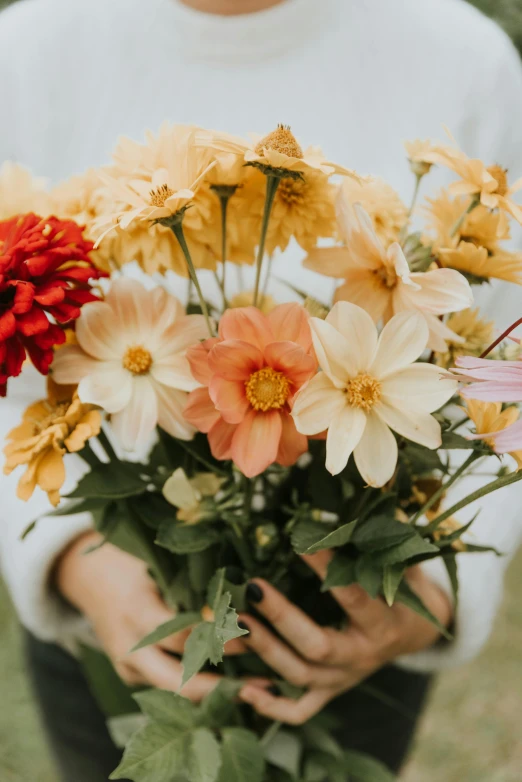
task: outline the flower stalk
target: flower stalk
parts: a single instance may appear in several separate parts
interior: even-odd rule
[[[470,213],[479,205],[480,201],[479,197],[474,197],[466,209],[463,213],[457,220],[451,229],[450,234],[451,239],[458,233],[464,222],[469,213]]]
[[[483,454],[473,451],[468,458],[456,471],[446,483],[439,487],[439,488],[416,513],[413,517],[410,522],[413,525],[442,498],[449,488],[457,481],[460,476],[464,474],[467,470],[475,461],[483,456]]]
[[[253,302],[254,306],[258,306],[260,284],[262,267],[264,256],[265,246],[268,227],[273,205],[275,197],[280,181],[280,177],[266,173],[266,194],[261,233],[256,263],[256,275]]]

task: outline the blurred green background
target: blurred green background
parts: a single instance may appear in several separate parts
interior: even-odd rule
[[[514,561],[509,571],[505,598],[492,638],[483,654],[471,665],[442,676],[435,689],[430,708],[425,716],[412,758],[404,777],[405,782],[522,782],[522,608],[519,598],[522,593],[522,552]],[[56,782],[56,776],[49,759],[24,673],[19,630],[7,596],[0,583],[0,672],[1,692],[0,727],[0,782]],[[474,0],[475,5],[494,18],[509,32],[522,53],[522,0]],[[9,4],[9,0],[0,0],[0,8]]]

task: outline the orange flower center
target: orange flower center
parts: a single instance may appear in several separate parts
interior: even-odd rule
[[[123,367],[135,375],[142,375],[148,373],[153,362],[150,352],[140,345],[132,346],[127,349],[122,361]]]
[[[487,168],[488,173],[497,181],[497,186],[496,193],[501,196],[506,196],[509,188],[508,185],[507,170],[498,165],[493,165]]]
[[[395,287],[397,283],[398,279],[396,272],[393,268],[383,266],[378,269],[374,270],[373,273],[381,286],[390,289]]]
[[[290,157],[299,158],[303,158],[303,152],[299,144],[292,133],[289,126],[279,124],[276,130],[266,136],[259,142],[255,148],[255,153],[263,157],[264,149],[274,150]]]
[[[382,393],[382,385],[378,380],[366,373],[361,373],[349,381],[345,391],[348,401],[351,406],[363,409],[365,412],[369,412],[380,398]]]
[[[265,412],[272,409],[281,409],[285,404],[290,394],[290,382],[284,374],[275,370],[270,367],[266,367],[251,374],[250,378],[245,382],[246,394],[247,399],[254,410]]]
[[[150,191],[150,204],[155,207],[161,208],[165,206],[165,202],[170,196],[174,195],[174,191],[166,183]]]

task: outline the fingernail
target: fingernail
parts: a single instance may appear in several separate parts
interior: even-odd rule
[[[247,631],[249,635],[250,633],[250,629],[246,623],[244,621],[240,620],[239,622],[238,620],[238,627],[242,630]]]
[[[280,696],[281,692],[280,688],[276,685],[273,685],[268,688],[267,687],[267,692],[276,697]]]
[[[246,592],[246,597],[249,602],[258,603],[262,601],[264,596],[262,590],[258,584],[252,582],[247,585]]]

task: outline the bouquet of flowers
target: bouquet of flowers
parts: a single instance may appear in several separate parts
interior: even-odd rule
[[[175,617],[140,642],[139,649],[181,632],[186,634],[180,694],[152,689],[134,695],[143,715],[112,778],[149,782],[269,782],[389,779],[389,772],[372,760],[342,750],[326,731],[323,716],[289,728],[272,722],[241,699],[244,678],[255,676],[266,689],[275,682],[286,701],[306,697],[305,688],[284,681],[254,654],[224,656],[225,646],[247,634],[237,616],[247,608],[246,587],[255,578],[272,583],[323,627],[338,627],[346,617],[335,600],[335,588],[357,583],[373,597],[405,604],[447,633],[416,593],[408,577],[411,566],[439,557],[447,568],[457,600],[457,554],[491,550],[465,539],[470,523],[458,524],[453,515],[478,498],[522,479],[522,423],[516,403],[522,401],[521,345],[506,332],[495,339],[494,327],[473,308],[472,287],[496,278],[522,283],[522,256],[505,250],[510,218],[522,221],[504,170],[469,158],[454,145],[415,141],[406,147],[415,182],[413,203],[408,209],[389,185],[329,162],[318,147],[303,149],[286,125],[253,142],[197,128],[165,125],[142,145],[126,139],[119,143],[110,166],[76,178],[47,193],[21,170],[5,167],[0,180],[20,181],[28,214],[2,214],[0,225],[0,387],[5,397],[9,379],[21,373],[26,356],[48,379],[48,397],[31,405],[5,445],[6,472],[25,466],[17,492],[26,501],[38,485],[62,516],[90,510],[95,527],[107,541],[144,560]],[[289,301],[277,304],[270,295],[270,280],[292,238],[306,251],[305,267],[340,281],[333,304],[289,288]],[[511,454],[517,464],[501,463],[493,480],[457,503],[444,502],[451,487],[491,454]],[[453,170],[457,180],[422,207],[416,206],[421,183],[435,164]],[[223,676],[220,685],[198,706],[182,696],[193,675],[215,669]],[[60,506],[67,453],[80,454],[87,472]],[[121,273],[121,268],[132,260],[158,283],[153,287]],[[325,571],[317,573],[306,564],[316,552],[327,552]],[[185,304],[170,292],[181,276],[189,281]],[[242,286],[244,264],[255,267],[254,290]],[[214,283],[220,305],[200,285],[201,275]],[[127,460],[125,453],[148,447],[143,460]],[[232,266],[238,270],[239,290],[232,298]],[[424,215],[425,230],[413,230],[412,219]]]

